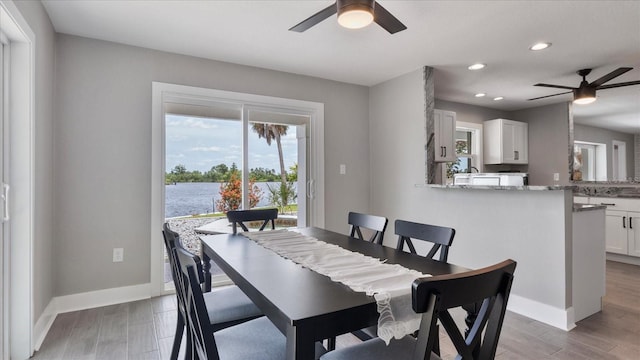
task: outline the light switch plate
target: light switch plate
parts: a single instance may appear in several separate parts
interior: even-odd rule
[[[342,175],[346,174],[346,165],[344,164],[340,164],[339,171],[340,174]]]
[[[555,181],[559,181],[559,173],[554,173],[553,176],[553,180]]]

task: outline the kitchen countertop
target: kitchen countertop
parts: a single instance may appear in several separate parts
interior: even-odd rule
[[[574,195],[577,196],[603,197],[622,198],[640,198],[640,186],[632,184],[611,184],[613,183],[605,184],[582,184],[576,183],[574,190]]]
[[[485,190],[508,190],[515,191],[513,190],[524,191],[538,191],[561,190],[573,190],[575,186],[571,185],[535,185],[513,186],[506,186],[484,185],[454,185],[432,184],[416,184],[416,187],[440,188],[443,189],[462,189]]]

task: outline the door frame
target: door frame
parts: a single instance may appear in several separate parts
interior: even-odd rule
[[[0,27],[9,40],[10,64],[10,82],[9,86],[10,100],[9,118],[10,122],[8,140],[11,151],[8,158],[10,172],[11,198],[9,206],[11,219],[9,233],[10,250],[9,275],[10,286],[9,303],[10,310],[9,329],[9,350],[11,358],[22,359],[31,357],[34,349],[33,331],[34,333],[33,264],[34,204],[34,147],[35,141],[34,137],[35,47],[35,35],[13,2],[0,0]]]
[[[151,167],[151,193],[150,212],[151,216],[150,241],[151,257],[150,266],[151,296],[157,296],[164,293],[162,256],[164,247],[161,231],[164,220],[164,175],[166,171],[165,166],[165,114],[163,104],[169,99],[209,99],[216,102],[236,103],[258,108],[282,108],[306,114],[310,117],[309,134],[310,132],[309,161],[307,165],[309,170],[309,183],[306,189],[313,200],[308,203],[309,215],[309,226],[324,227],[325,220],[324,203],[324,104],[314,102],[212,89],[157,82],[152,82],[152,130]]]

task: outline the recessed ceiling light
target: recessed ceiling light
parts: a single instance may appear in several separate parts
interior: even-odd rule
[[[487,66],[486,65],[481,63],[475,63],[477,64],[473,64],[468,67],[469,70],[478,70],[482,69]]]
[[[483,97],[487,94],[483,93],[479,93],[475,94],[475,97]]]
[[[499,97],[496,97],[492,100],[497,101],[502,100],[505,98],[501,96],[497,96]]]
[[[533,51],[537,51],[545,49],[551,46],[551,43],[539,42],[541,43],[537,43],[531,46],[529,49]]]

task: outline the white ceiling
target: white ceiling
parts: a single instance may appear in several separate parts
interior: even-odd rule
[[[287,31],[290,27],[331,4],[332,0],[267,1],[143,0],[116,1],[44,0],[44,5],[57,32],[177,53],[369,86],[383,82],[426,65],[436,68],[436,96],[440,99],[505,110],[521,109],[571,100],[571,94],[531,102],[525,99],[564,92],[550,88],[534,87],[535,83],[549,83],[577,87],[581,79],[574,73],[580,68],[594,68],[587,80],[591,81],[619,67],[629,66],[635,69],[607,83],[640,80],[640,1],[423,1],[379,0],[381,4],[407,26],[407,30],[391,35],[375,24],[360,30],[348,30],[340,27],[333,16],[303,33]],[[596,103],[574,108],[575,117],[587,118],[594,113],[618,114],[606,123],[622,121],[617,130],[632,128],[640,132],[640,85],[599,91]],[[539,40],[554,43],[547,51],[531,52],[528,47]],[[473,72],[466,67],[476,62],[487,63],[486,69]],[[485,98],[474,98],[477,92],[487,93]],[[503,101],[492,101],[495,96],[505,96]],[[602,128],[602,119],[595,123]]]

